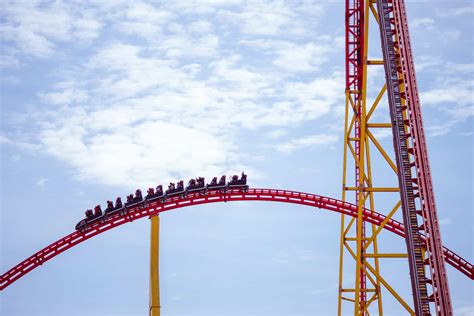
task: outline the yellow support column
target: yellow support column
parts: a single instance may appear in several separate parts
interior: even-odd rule
[[[160,316],[160,300],[159,277],[159,215],[150,217],[151,228],[150,235],[150,285],[149,292],[150,296],[149,307],[149,316]]]

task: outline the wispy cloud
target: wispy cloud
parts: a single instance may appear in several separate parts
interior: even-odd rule
[[[49,182],[49,179],[47,178],[40,178],[42,179],[37,179],[35,183],[39,188],[43,189],[43,190],[47,188],[47,182]]]
[[[60,42],[79,41],[90,41],[95,39],[99,34],[102,25],[95,19],[94,14],[91,10],[84,10],[76,6],[63,4],[62,2],[55,2],[39,6],[37,2],[33,1],[7,1],[2,3],[2,14],[3,18],[0,27],[0,34],[3,41],[14,43],[17,50],[16,54],[20,54],[31,55],[37,57],[46,57],[52,55],[56,50],[56,44]]]
[[[471,4],[471,6],[456,8],[452,8],[447,10],[439,11],[438,14],[441,17],[458,17],[464,15],[470,15],[474,14],[474,8]]]
[[[443,226],[450,225],[452,223],[452,219],[450,218],[443,218],[439,220],[439,224]]]
[[[420,100],[422,105],[430,108],[435,111],[442,113],[443,117],[443,121],[427,127],[428,132],[432,136],[444,135],[450,132],[459,123],[471,119],[474,115],[474,82],[471,75],[474,68],[474,64],[470,63],[454,63],[452,62],[442,63],[442,58],[433,56],[422,56],[420,67],[416,66],[423,73],[428,73],[435,78],[443,78],[431,81],[432,88],[424,91],[420,92]]]
[[[45,6],[13,6],[6,13],[6,39],[32,56],[47,57],[53,54],[60,43],[89,40],[103,36],[102,31],[115,33],[114,40],[106,40],[88,51],[81,59],[58,76],[63,79],[43,88],[37,95],[42,110],[30,112],[27,121],[34,122],[34,131],[27,140],[40,146],[41,151],[68,163],[76,172],[77,178],[112,185],[132,185],[164,181],[197,174],[209,176],[232,170],[244,170],[249,155],[241,152],[240,133],[250,130],[261,130],[274,138],[283,136],[283,131],[327,115],[343,98],[342,72],[322,71],[322,66],[330,60],[332,51],[341,47],[342,37],[318,34],[312,30],[322,12],[321,6],[300,2],[290,5],[282,1],[270,4],[258,1],[252,4],[224,1],[193,2],[175,2],[159,5],[141,2],[105,2],[93,5],[87,10],[78,13],[78,6],[59,3]],[[56,14],[59,19],[28,28],[32,21],[23,15],[30,8],[33,16],[44,19]],[[294,142],[286,145],[288,151],[309,146],[305,143]],[[313,75],[310,80],[295,74],[320,72],[319,78]],[[36,39],[41,45],[30,47],[35,42],[22,40],[24,34]],[[268,58],[262,63],[254,58],[255,52]],[[89,37],[83,34],[87,29],[91,32]],[[305,142],[320,143],[313,138]],[[296,18],[306,15],[312,18]]]
[[[414,19],[410,24],[410,27],[415,28],[421,27],[422,28],[429,29],[433,29],[433,28],[435,25],[435,20],[431,18],[416,18],[418,19]]]
[[[153,57],[142,57],[143,48],[131,45],[115,44],[103,49],[90,59],[84,72],[77,75],[78,80],[59,85],[57,90],[40,94],[42,101],[62,105],[55,110],[41,114],[41,129],[39,141],[47,153],[67,162],[77,170],[79,178],[109,184],[153,183],[153,178],[166,180],[191,174],[201,174],[209,176],[231,170],[240,170],[245,168],[242,160],[244,156],[238,154],[235,130],[299,124],[325,115],[340,97],[341,84],[337,77],[329,79],[317,79],[308,83],[283,81],[283,76],[274,76],[238,65],[238,58],[218,59],[208,65],[207,76],[196,79],[202,66],[178,66],[164,59]],[[286,91],[277,103],[273,101],[275,89]],[[288,145],[286,151],[310,145],[295,143]],[[103,73],[100,77],[89,77],[89,74]],[[93,100],[96,105],[83,102]]]
[[[467,79],[460,79],[449,80],[451,82],[445,82],[446,86],[433,89],[426,92],[420,93],[420,98],[423,105],[436,107],[437,110],[445,114],[445,118],[443,123],[429,127],[428,130],[432,136],[444,135],[450,131],[452,127],[459,123],[471,118],[474,114],[474,81]]]
[[[335,143],[339,138],[335,135],[322,134],[320,135],[312,135],[290,140],[290,141],[275,145],[274,144],[274,148],[282,152],[286,153],[290,153],[296,150],[312,147],[320,145],[327,145]]]
[[[460,307],[454,310],[454,312],[456,315],[465,316],[472,316],[474,313],[474,305],[467,305],[469,306]]]
[[[266,136],[270,138],[271,139],[277,139],[288,134],[288,131],[284,129],[276,129],[267,133]]]
[[[223,10],[219,13],[221,20],[230,21],[238,26],[243,34],[260,36],[265,35],[289,34],[300,35],[307,31],[304,27],[300,19],[296,18],[302,11],[314,17],[314,23],[323,11],[322,6],[316,3],[302,2],[289,3],[282,1],[271,2],[259,1],[255,1],[245,5],[240,12],[227,10]]]

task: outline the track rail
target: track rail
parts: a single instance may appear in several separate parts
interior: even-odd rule
[[[385,63],[385,70],[387,86],[387,94],[389,103],[392,125],[393,139],[398,172],[399,185],[404,224],[406,227],[405,232],[408,257],[414,301],[414,308],[416,315],[430,315],[429,297],[427,287],[427,280],[425,273],[422,244],[419,223],[418,225],[417,210],[415,192],[408,145],[408,130],[405,125],[404,106],[402,102],[397,61],[394,36],[395,32],[392,28],[393,3],[388,0],[378,0],[378,11],[382,48]]]
[[[103,221],[96,222],[83,232],[76,231],[62,238],[39,251],[10,269],[0,277],[0,290],[2,290],[34,269],[63,252],[86,240],[113,228],[138,219],[174,209],[203,204],[220,202],[243,201],[266,201],[288,203],[310,206],[357,217],[358,211],[354,204],[331,198],[313,194],[285,190],[271,189],[248,189],[246,193],[239,189],[230,189],[225,192],[211,191],[204,195],[197,193],[192,193],[184,197],[175,197],[168,199],[163,203],[156,201],[132,208],[123,214],[115,214]],[[471,279],[474,279],[474,270],[473,265],[445,247],[442,248],[445,261]],[[364,208],[363,217],[364,221],[380,226],[387,218],[383,215]],[[405,233],[403,223],[390,219],[385,224],[383,228],[405,238]],[[423,235],[423,243],[426,240]]]
[[[403,76],[403,84],[406,92],[404,96],[407,102],[406,116],[409,120],[406,124],[409,129],[411,152],[416,177],[412,180],[416,189],[415,194],[421,210],[418,214],[420,225],[426,236],[430,236],[428,242],[425,262],[427,283],[431,288],[430,302],[434,304],[436,315],[448,316],[453,314],[452,304],[450,294],[446,269],[442,254],[442,242],[438,218],[427,147],[422,118],[422,114],[415,73],[415,68],[411,46],[405,4],[403,0],[394,0],[393,4],[394,10],[394,23],[399,50],[399,71]]]

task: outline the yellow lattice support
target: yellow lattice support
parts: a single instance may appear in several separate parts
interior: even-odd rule
[[[394,183],[398,184],[396,165],[381,141],[377,137],[376,129],[391,129],[390,123],[371,120],[376,109],[381,108],[388,112],[388,105],[381,102],[387,89],[386,84],[374,87],[368,87],[368,67],[383,67],[383,60],[368,59],[369,21],[373,16],[372,22],[378,24],[377,6],[374,0],[360,1],[364,7],[363,24],[363,45],[361,59],[361,81],[360,89],[346,89],[346,101],[344,135],[344,150],[342,188],[342,199],[346,201],[352,196],[358,207],[358,217],[349,219],[347,216],[341,215],[339,276],[338,315],[347,315],[350,309],[344,310],[343,303],[352,305],[350,311],[357,315],[383,315],[382,289],[386,289],[384,300],[390,296],[392,300],[398,301],[408,314],[413,314],[412,308],[390,284],[386,276],[382,276],[380,269],[383,260],[407,259],[406,249],[398,250],[394,253],[380,250],[377,239],[383,227],[400,208],[399,187],[374,185],[374,181],[392,175]],[[378,228],[373,224],[365,227],[362,219],[364,208],[375,212],[377,199],[383,200],[382,195],[392,195],[395,205],[386,206],[387,210],[381,210],[387,217]],[[373,174],[372,167],[374,162],[383,161],[386,167],[386,171],[383,175]],[[382,157],[374,157],[372,153],[373,148]],[[369,104],[368,97],[375,97],[374,101]],[[350,264],[352,269],[347,269]]]

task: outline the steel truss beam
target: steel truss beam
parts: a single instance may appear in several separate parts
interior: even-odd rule
[[[408,257],[414,301],[414,309],[409,308],[394,290],[389,293],[401,303],[410,314],[429,315],[431,303],[437,315],[452,315],[452,309],[444,261],[441,255],[442,246],[422,121],[404,3],[404,0],[346,0],[346,109],[345,120],[342,200],[346,201],[348,191],[355,193],[354,201],[358,208],[358,216],[347,221],[342,214],[341,225],[338,315],[342,315],[342,301],[348,301],[354,304],[354,315],[369,315],[369,304],[378,303],[378,315],[383,315],[380,283],[385,282],[379,271],[379,258],[389,258]],[[400,200],[387,216],[389,220],[401,208],[406,228],[407,254],[387,254],[379,253],[377,237],[383,229],[366,227],[361,215],[364,208],[375,210],[375,197],[382,192],[398,192]],[[374,145],[388,166],[398,177],[399,188],[388,188],[374,187],[370,147]],[[384,65],[387,77],[385,85],[378,92],[375,101],[369,108],[366,100],[369,93],[368,87],[367,66]],[[381,34],[383,60],[368,60],[369,16],[373,16]],[[392,128],[394,138],[395,162],[371,130],[375,128]],[[389,100],[391,122],[369,122],[385,93]],[[355,264],[355,282],[353,287],[344,287],[344,259],[348,254]],[[354,161],[354,185],[348,185],[348,159]],[[422,250],[423,235],[429,236],[427,251]],[[346,293],[353,293],[353,298],[347,297]],[[369,298],[366,293],[376,293]]]
[[[378,305],[374,308],[378,315],[383,315],[382,298],[382,288],[393,289],[380,274],[380,260],[405,256],[405,254],[380,253],[377,238],[382,229],[376,227],[372,225],[367,227],[362,218],[363,209],[376,210],[375,202],[383,194],[398,194],[400,188],[374,187],[374,175],[372,171],[373,157],[371,147],[375,147],[387,164],[387,168],[394,171],[394,180],[396,173],[396,166],[371,130],[391,127],[390,123],[379,122],[375,123],[369,121],[380,104],[386,90],[386,85],[382,86],[372,104],[367,104],[367,81],[368,66],[379,67],[383,64],[383,60],[368,60],[369,19],[371,15],[378,22],[374,1],[354,0],[346,0],[346,109],[345,120],[342,198],[345,202],[349,198],[348,193],[354,194],[354,201],[358,208],[358,216],[347,221],[343,214],[341,218],[340,254],[338,309],[338,316],[343,314],[343,301],[353,302],[353,315],[369,315],[370,305]],[[355,266],[355,283],[346,285],[345,276],[350,265]],[[411,309],[396,291],[387,291],[410,313]],[[354,170],[353,181],[348,171],[353,160]],[[389,221],[399,207],[397,206],[387,216]],[[368,268],[369,261],[374,270]],[[367,293],[374,293],[370,298]],[[348,292],[352,297],[347,297]],[[398,195],[392,195],[397,199]]]

